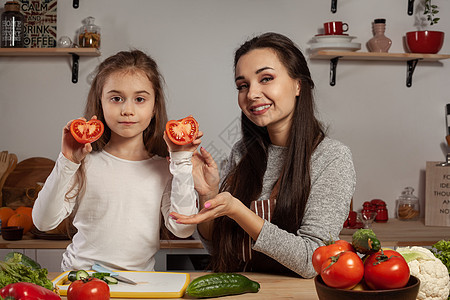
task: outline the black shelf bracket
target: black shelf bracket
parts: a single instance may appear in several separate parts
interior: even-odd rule
[[[336,13],[337,9],[337,0],[331,0],[331,11],[332,13]]]
[[[72,83],[77,83],[78,81],[79,63],[79,55],[72,53]]]
[[[419,60],[420,59],[416,59],[412,60],[408,60],[407,63],[407,76],[406,85],[407,87],[411,87],[412,85],[412,77],[417,64]]]
[[[330,60],[330,84],[331,86],[335,86],[336,82],[336,71],[338,62],[341,57],[339,56],[331,59]]]
[[[407,11],[408,15],[411,15],[409,16],[413,15],[414,5],[414,0],[408,0],[408,9]]]
[[[75,8],[75,9],[79,8],[79,0],[73,0],[73,8]]]

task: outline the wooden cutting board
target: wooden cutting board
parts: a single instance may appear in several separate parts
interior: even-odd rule
[[[44,182],[51,172],[55,164],[53,160],[47,158],[39,157],[33,157],[24,160],[18,163],[15,169],[9,175],[5,182],[4,187],[20,187],[27,188],[34,187],[37,182]]]
[[[138,285],[132,285],[121,282],[117,284],[109,285],[110,289],[110,298],[182,298],[190,281],[190,277],[188,273],[160,272],[132,271],[115,271],[120,275],[135,281]],[[60,295],[65,296],[67,295],[67,291],[70,284],[67,284],[67,278],[69,271],[62,273],[53,280],[54,287],[59,290]],[[88,271],[88,273],[92,273],[94,271]]]

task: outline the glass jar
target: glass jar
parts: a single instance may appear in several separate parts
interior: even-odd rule
[[[419,219],[420,214],[419,199],[413,193],[414,189],[411,187],[406,187],[402,192],[397,201],[397,216],[399,220],[410,221]]]
[[[101,38],[100,31],[100,27],[94,24],[95,19],[93,17],[89,17],[84,20],[85,25],[82,26],[79,31],[78,37],[78,41],[79,47],[88,48],[95,48],[99,49],[100,47],[100,42]]]
[[[7,1],[4,7],[4,11],[1,16],[1,48],[24,48],[24,17],[20,10],[20,4],[16,1]]]

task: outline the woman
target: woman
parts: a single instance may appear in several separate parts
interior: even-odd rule
[[[307,279],[316,275],[310,260],[314,250],[326,240],[337,239],[348,214],[350,202],[355,188],[355,174],[350,149],[339,142],[326,137],[323,128],[314,115],[313,82],[304,56],[295,44],[285,36],[274,33],[266,33],[244,43],[235,53],[235,81],[238,92],[238,102],[242,111],[241,126],[243,137],[233,148],[219,187],[219,178],[217,166],[208,152],[202,148],[194,156],[194,181],[202,209],[198,214],[190,216],[171,213],[178,223],[189,224],[199,224],[198,229],[211,253],[211,269],[217,272],[254,271],[278,273],[292,271]]]

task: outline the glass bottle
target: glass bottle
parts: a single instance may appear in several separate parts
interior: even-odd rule
[[[373,27],[374,37],[369,40],[367,44],[368,50],[371,52],[388,52],[388,51],[391,46],[392,42],[389,38],[385,36],[385,33],[386,19],[375,19],[373,25]]]
[[[93,17],[89,17],[84,20],[85,25],[82,26],[79,31],[78,38],[79,47],[88,48],[95,48],[99,49],[100,47],[100,27],[94,24],[95,19]]]
[[[1,48],[24,48],[24,17],[20,10],[20,4],[16,1],[7,1],[4,7],[4,11],[1,16]]]
[[[420,214],[419,199],[413,193],[414,189],[411,187],[406,187],[402,192],[401,196],[397,199],[397,216],[399,220],[407,221],[416,220],[419,218]]]

